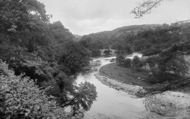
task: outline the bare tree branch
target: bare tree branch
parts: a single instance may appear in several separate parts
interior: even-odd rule
[[[135,18],[139,18],[143,16],[143,15],[148,13],[154,8],[158,6],[163,0],[146,0],[146,1],[142,3],[138,6],[135,8],[134,9],[132,12],[135,16]]]

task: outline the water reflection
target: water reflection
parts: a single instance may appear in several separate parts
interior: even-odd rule
[[[110,88],[110,87],[103,84],[94,76],[97,72],[97,70],[94,71],[89,73],[84,75],[85,74],[80,74],[77,78],[77,83],[79,84],[86,81],[96,86],[97,96],[96,100],[93,104],[91,108],[85,115],[84,119],[138,119],[142,116],[141,112],[145,110],[143,102],[143,99],[139,99],[134,97],[135,96],[130,95],[127,93]],[[107,64],[115,57],[111,57],[109,58],[102,58],[94,59],[92,63],[95,68],[98,69],[102,66]]]

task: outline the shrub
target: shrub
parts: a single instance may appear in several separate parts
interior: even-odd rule
[[[157,83],[170,82],[170,86],[171,84],[171,82],[179,82],[175,84],[178,84],[184,82],[185,79],[186,81],[189,77],[188,73],[189,67],[189,66],[188,62],[184,59],[184,56],[181,51],[180,53],[178,50],[174,52],[173,52],[170,50],[167,49],[161,53],[160,54],[155,56],[148,59],[149,64],[151,64],[151,75],[149,76],[149,80],[146,81],[153,83]],[[171,49],[176,49],[175,47]]]
[[[130,59],[126,59],[124,62],[124,66],[128,68],[132,68],[131,67],[132,60]]]
[[[35,85],[34,81],[29,79],[30,78],[22,78],[22,76],[15,76],[13,71],[9,71],[7,64],[0,62],[0,71],[5,73],[1,73],[0,78],[0,101],[1,99],[0,108],[0,115],[1,119],[5,119],[9,118],[14,119],[47,119],[45,118],[61,119],[66,118],[66,114],[62,108],[56,105],[56,102],[53,97],[45,95],[45,90],[41,90]]]
[[[106,49],[104,52],[104,56],[108,57],[111,56],[111,50],[110,49]]]
[[[136,55],[132,61],[132,68],[137,71],[139,71],[142,66],[142,63],[139,57],[137,56]]]
[[[116,59],[116,63],[121,66],[125,65],[124,64],[125,59],[124,56],[120,55],[118,55]]]

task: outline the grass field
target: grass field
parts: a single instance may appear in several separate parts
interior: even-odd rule
[[[99,72],[100,72],[100,74],[110,78],[118,81],[121,82],[129,84],[136,85],[144,87],[150,87],[150,84],[147,83],[143,80],[146,79],[147,74],[144,72],[137,72],[133,71],[130,69],[118,66],[116,63],[111,63],[113,64],[109,64],[102,67]]]

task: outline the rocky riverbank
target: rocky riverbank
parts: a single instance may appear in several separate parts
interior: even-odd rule
[[[132,95],[137,95],[135,96],[141,97],[145,95],[147,93],[146,90],[143,89],[143,87],[135,85],[133,85],[122,83],[117,81],[101,75],[98,73],[99,74],[95,74],[96,78],[100,81],[105,85],[109,86],[117,90],[121,90],[128,93]]]

